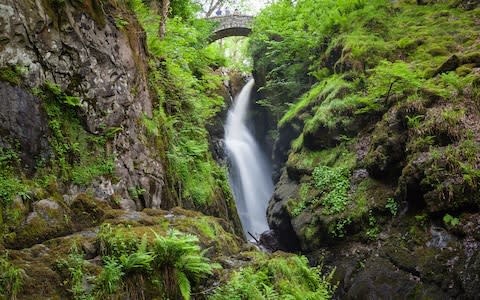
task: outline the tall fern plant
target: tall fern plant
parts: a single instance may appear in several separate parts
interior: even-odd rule
[[[211,264],[209,259],[205,257],[203,252],[198,245],[198,239],[196,236],[183,234],[172,229],[166,236],[161,236],[155,233],[155,237],[152,246],[151,250],[154,256],[153,264],[154,270],[159,271],[159,276],[162,282],[165,294],[168,299],[179,299],[181,295],[185,300],[189,300],[191,296],[191,285],[201,279],[211,274],[214,269],[220,267],[216,264]]]

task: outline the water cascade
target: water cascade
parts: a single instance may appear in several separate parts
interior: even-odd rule
[[[269,229],[266,218],[266,211],[268,202],[273,192],[273,183],[271,177],[271,168],[270,163],[255,140],[247,125],[247,117],[250,100],[254,83],[253,78],[245,86],[236,98],[233,106],[229,111],[225,128],[225,141],[228,159],[230,163],[229,174],[230,184],[232,188],[240,218],[245,233],[249,238],[249,234],[256,236]]]

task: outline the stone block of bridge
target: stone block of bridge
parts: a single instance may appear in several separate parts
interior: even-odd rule
[[[253,17],[244,15],[230,15],[226,16],[222,16],[207,18],[217,24],[217,25],[210,40],[212,42],[226,37],[233,36],[248,36],[251,32],[251,28]]]

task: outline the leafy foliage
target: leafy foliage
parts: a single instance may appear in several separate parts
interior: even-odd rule
[[[16,299],[16,296],[20,290],[22,286],[25,275],[25,273],[23,269],[17,267],[10,262],[8,258],[8,253],[6,253],[0,257],[0,295],[7,297],[11,299]]]
[[[239,271],[233,273],[227,284],[217,289],[214,295],[208,298],[214,300],[219,299],[237,300],[246,299],[330,299],[336,287],[331,283],[333,272],[325,276],[321,272],[321,267],[316,267],[312,268],[308,266],[308,262],[305,257],[293,255],[287,256],[276,255],[270,258],[263,256],[257,258],[252,266],[245,267]]]
[[[18,167],[20,163],[20,159],[18,156],[17,152],[12,149],[0,147],[0,207],[8,208],[12,203],[16,195],[17,196],[27,196],[28,189],[26,184],[21,180],[15,176],[15,171]]]
[[[92,135],[87,132],[78,117],[79,112],[75,109],[80,105],[80,99],[75,96],[71,96],[64,93],[59,86],[47,81],[41,90],[37,90],[37,95],[43,99],[45,108],[49,119],[49,127],[52,133],[49,141],[54,151],[55,157],[54,161],[50,163],[50,167],[56,175],[64,181],[71,182],[81,185],[85,185],[91,182],[95,178],[103,175],[112,176],[114,169],[113,157],[107,153],[105,145],[107,140],[106,137]]]
[[[6,81],[14,85],[18,85],[21,83],[22,79],[22,68],[18,66],[6,66],[0,68],[0,80],[2,81]]]
[[[199,246],[197,237],[172,230],[168,232],[165,237],[153,231],[150,239],[146,234],[140,239],[125,228],[120,227],[116,228],[109,225],[103,225],[98,237],[103,254],[104,268],[97,280],[97,295],[102,296],[116,295],[123,290],[136,299],[144,299],[143,290],[147,281],[154,286],[159,286],[162,294],[171,299],[176,299],[181,296],[185,299],[190,299],[192,287],[199,283],[199,280],[211,275],[214,269],[219,268],[217,264],[211,263]]]
[[[478,107],[474,99],[478,98],[479,75],[471,68],[478,65],[478,41],[480,33],[474,29],[479,10],[466,11],[453,5],[453,1],[437,1],[424,5],[418,5],[413,1],[329,1],[300,0],[296,1],[277,1],[262,12],[255,21],[250,46],[258,77],[264,82],[262,105],[269,109],[277,122],[282,143],[292,141],[287,166],[290,178],[300,181],[299,191],[288,203],[289,214],[294,218],[307,209],[312,218],[302,214],[302,224],[315,224],[301,232],[301,239],[311,244],[318,240],[315,227],[327,226],[330,234],[339,237],[351,229],[350,224],[361,224],[368,239],[374,240],[380,231],[379,226],[385,219],[376,217],[380,211],[388,211],[393,215],[398,214],[398,203],[392,198],[394,186],[373,183],[372,178],[395,184],[400,176],[399,190],[406,193],[412,184],[419,185],[428,210],[444,213],[452,209],[457,212],[478,205],[479,157],[473,154],[478,146],[478,126],[470,125],[478,122]],[[326,163],[324,157],[339,157],[338,145],[349,139],[352,156],[364,157],[361,148],[369,149],[364,163],[359,161],[357,167],[365,166],[371,178],[353,178],[360,181],[350,192],[349,181],[356,163],[342,162],[336,165]],[[373,137],[371,141],[364,140],[368,135]],[[318,217],[322,212],[330,217]],[[372,135],[369,130],[376,127]]]
[[[106,257],[103,259],[104,265],[103,270],[98,276],[96,280],[97,294],[99,298],[104,298],[117,292],[121,286],[122,282],[122,278],[125,274],[122,270],[122,265],[115,259],[111,257]]]
[[[393,216],[396,216],[398,212],[398,205],[393,198],[388,198],[386,203],[385,208],[388,209]]]
[[[459,224],[459,219],[450,215],[451,214],[445,214],[443,218],[444,223],[448,225],[455,226]]]
[[[190,299],[191,289],[191,282],[197,283],[199,279],[205,278],[206,276],[211,275],[214,268],[219,268],[220,266],[216,264],[211,264],[209,260],[206,258],[198,245],[198,238],[192,235],[184,235],[177,231],[172,230],[164,237],[156,234],[153,243],[152,248],[155,258],[153,262],[155,268],[161,272],[161,276],[164,288],[168,297],[173,299],[178,293],[177,288],[184,299]]]
[[[93,299],[89,291],[85,289],[84,285],[87,281],[86,267],[87,263],[84,258],[84,254],[80,251],[76,245],[74,244],[70,250],[70,253],[66,259],[61,259],[57,261],[57,266],[58,268],[66,271],[67,277],[63,283],[70,287],[69,291],[70,291],[74,299],[79,300],[88,300]]]
[[[149,75],[150,84],[156,92],[158,97],[158,103],[152,119],[144,118],[144,123],[151,135],[158,139],[165,133],[163,144],[166,152],[168,180],[170,188],[180,203],[186,199],[200,206],[208,205],[212,199],[222,194],[227,197],[231,197],[229,191],[224,189],[220,183],[226,181],[226,174],[211,157],[208,146],[206,126],[209,120],[223,106],[223,99],[214,93],[221,83],[221,77],[213,75],[209,65],[221,64],[211,49],[207,49],[208,39],[213,25],[203,20],[195,19],[191,13],[185,19],[173,12],[167,24],[167,33],[164,39],[160,39],[157,35],[160,17],[139,0],[131,0],[132,6],[140,22],[146,31],[149,50],[155,56],[150,60],[151,67]]]
[[[345,208],[348,202],[348,192],[350,185],[348,177],[348,174],[345,174],[345,170],[340,168],[333,168],[325,166],[320,166],[315,168],[312,175],[315,187],[322,192],[321,202],[324,207],[323,213],[327,215],[342,212]]]

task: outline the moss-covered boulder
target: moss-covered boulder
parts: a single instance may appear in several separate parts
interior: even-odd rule
[[[385,114],[382,120],[376,125],[372,135],[372,139],[370,143],[370,149],[363,163],[371,175],[377,178],[382,178],[395,176],[399,174],[403,166],[403,161],[405,157],[405,146],[407,139],[407,135],[405,131],[405,122],[402,118],[402,116],[397,108],[394,108]]]
[[[466,141],[459,145],[444,147],[433,149],[429,152],[422,153],[412,156],[408,164],[403,171],[399,181],[398,191],[401,196],[408,200],[413,206],[418,207],[426,206],[427,210],[431,213],[446,211],[453,211],[465,209],[477,209],[480,205],[480,195],[478,191],[477,184],[480,179],[476,166],[480,160],[478,156],[479,144],[473,141]]]
[[[50,199],[43,199],[33,204],[33,211],[27,215],[22,225],[15,229],[15,234],[13,234],[12,238],[6,241],[7,247],[17,249],[29,247],[55,237],[58,237],[72,232],[71,214],[69,209],[64,202]]]

